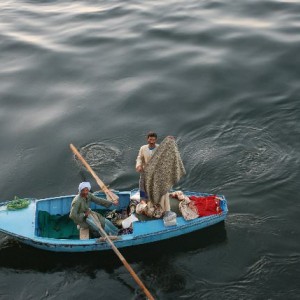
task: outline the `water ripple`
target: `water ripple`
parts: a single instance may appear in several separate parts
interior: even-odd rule
[[[232,282],[213,282],[202,279],[197,280],[197,287],[192,288],[182,295],[183,298],[190,299],[248,299],[259,298],[263,295],[268,295],[268,299],[281,299],[282,297],[290,299],[297,299],[299,291],[299,287],[296,276],[293,276],[294,270],[298,270],[296,273],[300,275],[299,271],[300,263],[300,254],[292,254],[288,256],[282,256],[271,254],[267,254],[262,256],[254,263],[249,267],[245,274],[238,279]],[[288,280],[289,282],[290,290],[285,290],[285,284]],[[277,286],[276,290],[274,290],[269,286]]]
[[[199,131],[190,133],[181,138],[180,143],[183,148],[182,152],[188,173],[187,181],[193,186],[201,185],[203,186],[207,185],[212,190],[221,190],[233,186],[244,184],[256,184],[259,182],[262,186],[283,184],[296,176],[298,174],[290,172],[298,158],[294,150],[278,143],[268,132],[263,129],[246,126],[232,126],[221,130],[210,128],[204,133]],[[214,186],[216,182],[219,186]]]
[[[119,189],[135,188],[138,184],[138,176],[136,172],[132,173],[135,169],[135,161],[139,147],[133,147],[129,141],[128,136],[124,135],[122,136],[115,136],[114,138],[104,139],[100,142],[91,143],[81,147],[80,152],[89,164],[106,184],[110,184]],[[79,167],[83,169],[82,165],[78,160],[77,162]]]
[[[284,256],[286,249],[296,249],[299,205],[297,199],[300,163],[299,90],[300,68],[300,4],[298,0],[228,1],[221,0],[183,1],[93,1],[3,0],[0,4],[0,116],[1,162],[0,183],[1,199],[11,199],[14,195],[47,196],[74,192],[74,184],[79,177],[71,157],[68,144],[74,142],[103,181],[117,189],[126,189],[137,186],[139,176],[134,167],[137,153],[147,131],[156,130],[160,136],[172,134],[179,138],[179,147],[188,173],[181,183],[182,188],[221,193],[227,196],[231,212],[225,225],[230,229],[229,238],[219,246],[195,251],[184,251],[177,259],[168,242],[170,265],[162,264],[166,270],[150,263],[144,275],[163,299],[191,298],[236,299],[294,298],[300,294],[295,281],[299,276],[299,257],[297,253]],[[82,256],[61,256],[61,267],[56,265],[58,254],[46,256],[50,262],[45,268],[45,254],[30,248],[22,248],[11,240],[0,237],[1,260],[0,297],[12,298],[68,298],[91,297],[113,298],[133,296],[133,289],[123,286],[130,282],[126,276],[122,282],[99,264],[103,255],[85,256],[83,266],[74,265],[74,261],[82,263]],[[231,251],[249,229],[252,243],[241,252]],[[223,266],[230,280],[210,281],[206,278],[222,278]],[[182,271],[180,267],[192,259],[189,270]],[[73,276],[71,269],[91,277]],[[57,266],[62,272],[56,273],[50,265]],[[85,170],[80,172],[89,180],[90,176]],[[211,266],[211,258],[216,262],[216,267]],[[107,260],[107,264],[115,265],[115,261]],[[245,270],[239,265],[250,266]],[[208,240],[214,233],[203,238]],[[198,237],[188,243],[193,244]]]

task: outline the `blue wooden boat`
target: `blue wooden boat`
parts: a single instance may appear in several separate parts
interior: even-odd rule
[[[60,238],[46,237],[40,221],[42,214],[56,217],[65,216],[69,214],[71,202],[75,195],[64,196],[41,199],[31,199],[29,206],[25,208],[17,210],[7,210],[7,203],[0,203],[0,231],[5,234],[14,238],[23,243],[33,247],[49,251],[60,252],[83,252],[108,250],[112,248],[104,241],[99,243],[98,239],[80,240],[79,237]],[[222,210],[221,214],[198,218],[193,220],[187,221],[181,216],[177,216],[177,225],[173,226],[165,226],[162,219],[133,222],[133,232],[129,234],[120,235],[120,239],[114,242],[117,248],[130,247],[155,242],[183,235],[215,224],[224,221],[228,212],[227,201],[223,195],[218,195]],[[137,190],[127,191],[115,192],[119,197],[119,206],[110,209],[125,209],[128,205],[131,197]],[[207,196],[210,194],[195,192],[184,192],[188,196]],[[107,209],[92,202],[91,209]],[[101,193],[97,193],[97,196],[106,197]]]

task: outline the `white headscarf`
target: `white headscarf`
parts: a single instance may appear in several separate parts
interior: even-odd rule
[[[80,183],[78,189],[80,193],[82,189],[87,188],[90,190],[91,190],[91,184],[88,182],[82,182]]]

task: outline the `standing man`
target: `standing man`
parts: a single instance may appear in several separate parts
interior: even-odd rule
[[[170,209],[168,193],[162,197],[160,203],[156,204],[148,197],[145,187],[145,170],[152,157],[159,147],[160,146],[156,143],[157,139],[157,134],[154,132],[149,132],[147,136],[147,145],[142,146],[139,151],[136,162],[136,171],[140,173],[139,189],[140,191],[140,201],[131,199],[130,206],[130,214],[132,214],[136,209],[138,214],[143,214],[149,217],[154,218],[161,218],[164,212],[165,211],[169,211]]]
[[[137,212],[142,213],[150,217],[161,218],[165,212],[170,211],[169,191],[172,186],[179,181],[182,176],[185,175],[185,169],[179,153],[175,139],[173,136],[167,136],[162,142],[159,147],[156,143],[157,135],[154,133],[149,133],[147,137],[148,145],[142,146],[140,149],[137,159],[136,167],[137,171],[141,173],[140,180],[140,202],[139,204],[131,202],[130,212],[132,212],[135,204]]]
[[[156,145],[157,139],[157,134],[154,132],[149,132],[147,136],[147,145],[143,145],[140,149],[136,160],[136,171],[140,173],[139,190],[140,188],[140,200],[146,200],[148,199],[147,195],[145,191],[144,180],[144,170],[146,165],[150,160],[152,156],[157,149],[159,145],[157,143]]]

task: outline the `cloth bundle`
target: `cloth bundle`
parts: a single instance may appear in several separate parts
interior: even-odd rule
[[[179,200],[179,209],[183,216],[185,220],[191,220],[200,217],[208,216],[216,214],[223,213],[220,204],[220,198],[215,195],[203,196],[194,196],[188,197],[181,191],[177,191],[170,194],[170,196]]]
[[[198,211],[198,215],[201,217],[208,216],[215,214],[218,214],[222,212],[222,210],[220,206],[220,198],[214,195],[211,195],[209,196],[198,197],[194,196],[189,197],[193,202],[196,207]]]
[[[181,191],[177,191],[170,194],[171,197],[176,198],[179,200],[179,209],[183,216],[185,220],[191,220],[195,219],[199,217],[197,208],[196,207],[192,201]]]
[[[163,216],[164,212],[164,211],[160,204],[154,204],[150,201],[147,203],[142,203],[144,202],[139,203],[136,207],[136,210],[137,214],[142,214],[148,216],[146,217],[155,218],[160,218]]]

